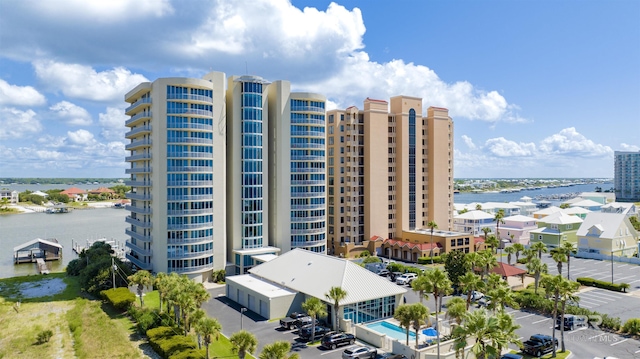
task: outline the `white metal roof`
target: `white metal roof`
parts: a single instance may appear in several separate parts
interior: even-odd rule
[[[617,238],[619,237],[616,232],[625,220],[626,215],[622,213],[613,213],[591,212],[586,217],[577,232],[577,236],[586,236],[590,228],[597,226],[602,231],[601,238]],[[630,232],[632,228],[629,224]]]
[[[573,215],[567,214],[562,211],[555,213],[551,214],[539,220],[546,224],[570,224],[581,223],[584,221],[580,217]]]
[[[492,219],[495,217],[490,214],[481,210],[472,210],[458,215],[454,218],[459,219]]]
[[[571,207],[577,207],[575,206],[584,207],[598,207],[602,206],[602,204],[589,199],[585,199],[585,200],[577,202],[570,204]]]
[[[250,274],[246,274],[244,275],[240,275],[230,276],[226,277],[226,281],[238,284],[245,287],[250,288],[256,292],[261,294],[269,298],[275,298],[279,297],[295,295],[297,293],[281,286],[273,285],[275,284],[263,280]]]
[[[251,274],[295,291],[304,293],[311,296],[316,297],[326,302],[331,302],[324,296],[333,287],[340,287],[347,292],[347,297],[340,302],[344,304],[351,304],[374,299],[406,293],[408,291],[348,260],[316,253],[301,249],[293,249],[268,262],[259,265],[248,270]]]
[[[57,247],[61,249],[63,247],[61,244],[43,239],[37,238],[22,244],[18,246],[14,247],[14,252],[18,251],[33,245],[33,244],[40,243],[46,244],[52,246]]]
[[[562,211],[561,210],[559,207],[553,206],[551,206],[540,210],[533,213],[535,215],[545,214],[548,215],[558,212]]]
[[[523,222],[534,221],[538,222],[538,219],[532,217],[521,215],[512,215],[514,216],[504,217],[503,220],[506,221]]]

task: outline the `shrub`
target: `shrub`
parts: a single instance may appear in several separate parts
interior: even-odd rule
[[[168,359],[175,355],[185,351],[195,350],[197,346],[193,338],[175,334],[179,332],[170,327],[163,326],[148,330],[147,335],[149,338],[149,342],[154,351],[164,358]]]
[[[518,264],[525,264],[529,261],[525,258],[519,258],[517,261]]]
[[[37,342],[38,344],[42,344],[48,342],[49,342],[50,338],[52,337],[53,333],[51,330],[44,330],[40,332],[39,332],[37,336]]]
[[[172,355],[168,358],[171,359],[202,359],[206,358],[206,354],[205,349],[191,349],[189,350],[183,351]]]
[[[433,258],[433,263],[435,264],[439,264],[443,263],[443,259],[441,256],[437,256],[435,255],[432,257],[429,256],[425,256],[419,257],[417,263],[420,264],[431,264],[431,259]]]
[[[605,314],[601,314],[602,322],[600,326],[614,331],[618,331],[619,330],[621,326],[621,322],[620,318],[616,317],[610,317],[609,315]],[[596,313],[598,312],[593,312]]]
[[[212,281],[218,283],[222,282],[226,279],[225,278],[226,273],[224,269],[219,270],[215,271],[212,274]]]
[[[628,320],[627,320],[622,329],[623,332],[632,335],[640,335],[640,318],[632,318]]]
[[[140,334],[144,334],[151,329],[162,326],[170,327],[174,326],[174,321],[171,315],[167,313],[161,313],[159,309],[141,308],[131,306],[128,311],[128,313],[137,323],[137,329]]]
[[[125,310],[129,308],[136,298],[135,294],[132,293],[128,288],[124,287],[119,287],[119,288],[104,290],[100,292],[101,296],[112,304],[116,308],[121,310]]]
[[[628,287],[629,289],[629,284],[626,283],[614,284],[607,282],[586,277],[579,277],[576,281],[583,285],[587,286],[591,286],[604,289],[621,292],[625,292]]]

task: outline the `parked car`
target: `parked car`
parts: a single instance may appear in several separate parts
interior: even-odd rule
[[[296,322],[301,318],[309,316],[305,313],[301,312],[292,312],[289,316],[284,318],[280,320],[280,324],[282,328],[291,329],[297,327]]]
[[[408,359],[405,355],[401,354],[384,354],[382,357],[382,359]]]
[[[335,333],[329,334],[324,336],[321,341],[321,345],[326,348],[333,349],[343,345],[350,345],[355,343],[355,335],[348,333]]]
[[[377,350],[371,347],[358,345],[358,346],[349,347],[343,351],[342,355],[342,359],[356,359],[354,358],[361,359],[375,359],[377,355]]]
[[[416,277],[417,279],[417,274],[413,273],[404,273],[395,279],[396,284],[401,285],[409,285]]]
[[[510,353],[503,355],[499,358],[502,359],[523,359],[523,356],[517,354],[513,354]]]
[[[484,294],[482,292],[476,291],[472,291],[471,294],[471,299],[472,301],[476,301],[484,297]]]
[[[377,272],[379,273],[376,273],[380,276],[389,276],[390,272],[386,269],[383,269]]]
[[[301,327],[298,334],[301,339],[305,340],[309,340],[311,339],[312,327],[311,325],[306,325],[302,327]],[[317,338],[321,338],[328,333],[331,332],[331,329],[323,326],[315,326],[315,332],[314,339]]]
[[[396,278],[397,278],[403,274],[402,272],[393,272],[389,274],[389,279],[394,282],[395,282]]]
[[[523,352],[538,357],[542,356],[542,355],[553,351],[553,348],[558,346],[558,339],[553,340],[551,336],[540,334],[535,334],[528,340],[523,343]]]
[[[564,331],[571,330],[575,330],[575,329],[588,326],[588,321],[586,316],[566,314],[564,317]],[[556,319],[556,328],[561,329],[560,325],[562,320],[562,316],[558,316]]]
[[[477,301],[477,306],[480,307],[488,307],[491,303],[491,298],[488,296],[484,296]]]

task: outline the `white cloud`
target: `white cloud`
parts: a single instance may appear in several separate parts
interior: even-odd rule
[[[27,106],[38,106],[46,103],[45,97],[34,88],[30,86],[22,86],[12,85],[0,78],[0,105]]]
[[[82,126],[89,126],[92,122],[91,116],[88,111],[83,108],[76,105],[67,101],[62,101],[50,107],[50,109],[55,115],[57,117],[62,120],[69,125]]]
[[[143,75],[137,74],[133,74],[128,70],[122,67],[117,67],[106,71],[98,72],[91,67],[77,64],[69,64],[51,61],[35,61],[33,64],[37,76],[43,83],[57,91],[61,91],[66,96],[73,98],[110,102],[123,102],[125,93],[142,82],[148,81]]]
[[[0,139],[6,140],[13,139],[24,138],[30,135],[38,133],[42,130],[42,126],[39,120],[37,119],[36,114],[33,110],[28,110],[24,111],[13,108],[8,108],[0,107]]]
[[[93,134],[86,130],[80,129],[76,131],[70,131],[66,133],[71,144],[78,145],[86,146],[95,144],[95,140]]]
[[[518,143],[514,141],[508,140],[502,137],[487,140],[484,147],[490,153],[496,156],[501,157],[519,157],[530,156],[535,155],[536,151],[536,145],[533,143]]]
[[[477,148],[472,139],[469,137],[465,135],[462,135],[461,137],[464,142],[469,149],[474,150]]]
[[[133,18],[138,20],[148,16],[157,17],[162,17],[174,12],[169,0],[120,0],[98,1],[74,0],[38,1],[23,1],[40,13],[45,17],[69,20],[76,22],[124,22]]]
[[[99,113],[99,123],[102,127],[101,134],[104,138],[114,140],[122,140],[127,130],[124,124],[128,117],[124,115],[124,109],[116,107],[107,107],[106,113]]]
[[[539,148],[542,152],[550,154],[573,155],[583,157],[590,157],[609,156],[613,155],[613,150],[608,146],[597,144],[595,143],[576,131],[575,127],[570,127],[562,130],[558,133],[550,136],[541,141]]]
[[[638,145],[632,145],[624,143],[621,143],[620,148],[621,151],[640,151],[640,146]]]

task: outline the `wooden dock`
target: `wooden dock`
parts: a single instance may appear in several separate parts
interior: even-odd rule
[[[37,258],[36,263],[38,268],[38,272],[41,274],[49,274],[49,269],[45,261],[41,258]]]

